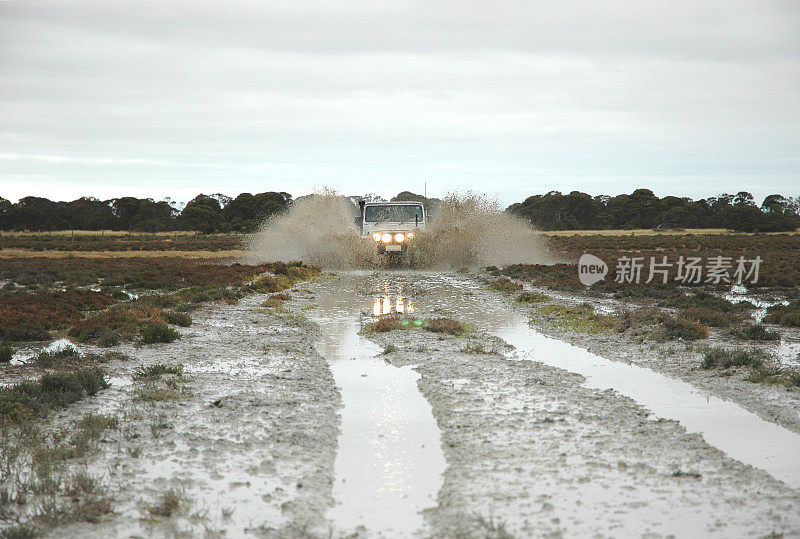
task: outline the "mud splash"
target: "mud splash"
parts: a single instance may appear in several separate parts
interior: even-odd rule
[[[504,212],[498,202],[483,195],[468,192],[447,194],[435,214],[429,217],[427,230],[418,234],[409,247],[410,257],[399,264],[410,264],[417,268],[451,269],[474,268],[490,265],[506,265],[514,263],[552,263],[552,259],[543,241],[535,235],[527,223]],[[345,198],[328,189],[320,193],[298,199],[289,211],[269,219],[249,240],[242,262],[289,261],[298,260],[328,268],[345,269],[367,269],[398,265],[397,261],[378,256],[372,241],[362,241],[357,228],[355,207]]]
[[[322,192],[298,199],[288,211],[270,218],[250,238],[247,244],[243,262],[253,264],[268,261],[281,261],[286,262],[299,260],[327,268],[347,268],[370,267],[374,264],[372,251],[361,240],[355,224],[354,216],[347,200],[329,189]]]
[[[497,201],[471,192],[461,193],[449,193],[444,198],[426,233],[420,235],[415,243],[424,254],[424,263],[420,267],[443,269],[475,268],[490,265],[507,265],[516,263],[545,264],[553,262],[543,241],[534,235],[531,227],[524,221],[504,212]]]

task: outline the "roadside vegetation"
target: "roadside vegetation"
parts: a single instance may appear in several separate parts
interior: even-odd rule
[[[778,324],[789,327],[800,327],[800,299],[793,301],[787,305],[778,305],[768,308],[764,322]]]
[[[375,332],[380,333],[398,330],[407,330],[415,328],[419,328],[431,332],[451,335],[461,337],[472,333],[469,327],[456,320],[448,318],[432,318],[426,319],[404,316],[385,316],[376,321],[368,324],[362,328],[361,333],[366,334]]]
[[[745,379],[751,382],[793,388],[800,388],[800,370],[782,367],[774,361],[762,350],[755,348],[748,349],[738,348],[708,347],[703,352],[703,360],[701,367],[706,370],[717,369],[724,370],[728,369],[747,368],[748,374]]]
[[[113,258],[83,259],[65,259],[56,264],[52,260],[40,258],[0,259],[0,278],[8,281],[0,293],[0,341],[26,341],[49,340],[56,334],[65,334],[79,342],[115,346],[123,341],[137,341],[143,344],[174,341],[179,335],[173,326],[188,327],[191,323],[191,311],[208,302],[221,301],[234,303],[248,293],[276,292],[290,288],[299,282],[319,274],[319,269],[298,263],[278,263],[249,266],[234,264],[209,263],[202,259],[162,258],[147,259]]]
[[[73,424],[53,429],[42,429],[43,422],[51,411],[67,407],[109,387],[102,370],[94,367],[76,369],[69,372],[51,372],[35,379],[0,388],[0,537],[32,537],[41,535],[46,529],[69,522],[80,521],[94,522],[112,509],[101,479],[90,475],[85,470],[86,460],[96,449],[106,430],[118,428],[117,417],[89,413]],[[74,358],[79,354],[73,348],[52,352],[44,352],[37,357],[36,363],[52,364],[66,358]]]
[[[614,282],[614,261],[623,256],[642,256],[649,264],[650,256],[659,260],[668,253],[675,253],[670,258],[673,264],[680,254],[707,259],[713,256],[730,256],[735,258],[745,253],[748,259],[758,254],[762,259],[758,282],[747,287],[756,290],[768,288],[784,289],[790,291],[800,287],[800,234],[793,233],[773,234],[667,234],[638,235],[616,230],[613,234],[585,233],[544,235],[549,250],[557,258],[576,262],[550,265],[538,264],[515,264],[501,269],[492,267],[486,269],[491,274],[530,281],[537,286],[566,291],[586,290],[577,279],[577,260],[584,253],[594,254],[609,264],[609,274],[606,281],[593,285],[590,290],[595,291],[626,294],[640,293],[647,296],[676,288],[677,267],[670,268],[668,283],[665,287],[653,283],[646,285],[619,284]],[[716,289],[713,285],[704,285],[698,288]],[[642,282],[648,277],[644,271]],[[729,283],[718,288],[730,287]]]
[[[564,331],[569,330],[592,334],[596,333],[613,332],[618,331],[618,326],[614,317],[595,313],[595,308],[590,304],[585,303],[574,306],[566,306],[554,304],[547,304],[536,307],[533,315],[542,319],[552,327]]]

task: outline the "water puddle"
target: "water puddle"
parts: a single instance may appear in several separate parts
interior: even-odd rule
[[[606,359],[581,348],[546,336],[531,328],[523,314],[509,307],[487,307],[485,295],[478,292],[482,286],[473,280],[458,274],[444,274],[425,272],[410,272],[386,277],[389,281],[404,283],[406,291],[412,291],[413,301],[420,316],[441,315],[454,315],[481,329],[497,335],[517,349],[514,353],[517,358],[536,361],[583,375],[588,387],[605,390],[610,388],[651,410],[655,416],[679,421],[689,433],[701,433],[706,441],[735,459],[766,471],[794,488],[800,487],[800,467],[797,462],[800,451],[800,435],[764,420],[734,403],[706,394],[688,383],[656,372],[646,368]],[[787,346],[786,355],[793,354],[795,343]]]
[[[704,393],[689,384],[642,367],[608,360],[576,346],[545,336],[530,328],[525,318],[521,316],[516,320],[511,320],[496,333],[516,349],[515,358],[536,361],[582,375],[586,378],[586,386],[601,390],[612,389],[646,407],[657,417],[678,420],[689,433],[700,433],[709,444],[722,450],[730,457],[764,470],[776,478],[795,488],[800,487],[800,467],[797,460],[800,453],[800,436],[776,424],[767,422],[736,404]]]
[[[365,301],[345,276],[319,297],[319,315],[316,319],[324,337],[317,348],[329,362],[335,381],[341,392],[343,402],[341,431],[335,465],[335,481],[332,493],[337,503],[327,515],[337,529],[350,531],[362,525],[372,532],[391,536],[408,535],[424,529],[423,510],[435,505],[446,465],[440,443],[440,434],[428,403],[419,392],[416,383],[420,375],[409,366],[399,368],[390,365],[380,358],[381,348],[358,334],[363,313],[358,309]],[[378,304],[379,313],[383,313],[384,305],[392,312],[413,312],[413,307],[400,295],[383,291]]]
[[[317,348],[329,362],[334,379],[342,394],[342,429],[334,468],[335,478],[333,493],[336,504],[327,515],[337,529],[350,531],[362,525],[371,532],[391,536],[411,535],[424,529],[423,510],[436,505],[436,496],[441,486],[446,465],[442,451],[440,433],[430,406],[417,388],[418,375],[411,366],[395,367],[382,360],[378,346],[358,334],[364,314],[359,307],[369,301],[344,274],[342,279],[320,295],[318,321],[323,337]],[[413,312],[414,308],[401,291],[384,289],[365,313],[369,319],[374,312]]]

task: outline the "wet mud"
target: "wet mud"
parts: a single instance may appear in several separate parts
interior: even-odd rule
[[[503,321],[498,312],[514,313],[501,297],[482,289],[479,283],[463,276],[422,274],[411,277],[404,287],[420,292],[412,295],[417,316],[446,315],[472,322],[476,334],[470,337],[436,335],[417,329],[370,335],[380,345],[397,347],[386,359],[398,365],[418,365],[420,390],[431,403],[442,434],[442,443],[448,465],[437,506],[425,513],[435,536],[452,537],[497,535],[501,530],[522,536],[559,535],[765,535],[773,531],[790,534],[800,533],[800,493],[766,472],[736,460],[705,441],[701,435],[688,433],[681,423],[663,418],[614,391],[587,387],[584,376],[511,355],[506,344],[494,335]],[[404,281],[408,277],[384,274],[373,279]]]
[[[527,344],[507,331],[528,316],[504,295],[487,290],[478,277],[453,272],[410,271],[346,271],[301,284],[281,309],[261,308],[265,295],[253,295],[235,305],[217,304],[194,313],[194,322],[174,344],[120,348],[134,359],[106,365],[113,387],[51,417],[53,427],[91,412],[118,415],[121,428],[109,432],[99,455],[87,464],[91,472],[104,478],[114,511],[97,523],[79,523],[55,529],[50,536],[128,537],[132,536],[385,537],[620,536],[685,536],[800,535],[800,492],[792,481],[745,455],[734,458],[729,441],[704,438],[688,420],[673,421],[671,411],[648,407],[592,379],[593,373],[557,362],[590,350],[602,358],[618,360],[641,352],[612,341],[581,341],[580,335],[562,334],[558,338],[582,346],[583,351],[547,346],[541,331]],[[183,380],[174,399],[151,401],[142,398],[143,383],[134,376],[139,368],[157,363],[184,364]],[[469,333],[459,337],[414,327],[382,333],[364,332],[367,324],[390,314],[423,318],[447,317],[467,323]],[[170,517],[155,516],[150,509],[163,493],[173,489],[182,495],[181,507]],[[639,365],[660,371],[647,353]],[[703,392],[706,386],[684,377]]]
[[[701,369],[703,346],[759,348],[785,366],[800,366],[800,329],[780,327],[781,341],[769,342],[739,341],[729,335],[724,329],[710,328],[711,333],[708,339],[692,344],[682,341],[654,342],[635,342],[617,333],[593,334],[569,330],[552,325],[547,317],[539,316],[532,309],[518,308],[523,313],[529,316],[531,325],[541,333],[586,349],[611,360],[636,365],[683,380],[703,392],[737,404],[765,420],[800,434],[800,391],[747,381],[748,369],[732,370],[725,372]],[[573,306],[589,301],[599,313],[612,313],[630,307],[623,302],[607,298],[592,300],[568,293],[528,287],[549,297],[552,303],[567,306]],[[753,314],[755,321],[763,317],[765,306],[783,303],[780,298],[762,299],[744,295],[738,290],[724,296],[731,301],[750,301],[759,308]]]
[[[115,512],[99,524],[75,524],[54,530],[52,537],[198,536],[211,535],[271,537],[302,536],[307,530],[326,529],[325,513],[332,504],[333,467],[339,423],[340,398],[326,361],[316,352],[317,328],[301,318],[259,307],[265,296],[255,295],[235,305],[215,305],[195,313],[193,326],[181,330],[182,338],[174,343],[127,350],[135,360],[108,366],[113,387],[53,418],[53,425],[90,411],[120,416],[120,429],[110,434],[99,457],[91,465],[89,470],[105,479]],[[150,403],[136,394],[142,384],[132,379],[137,368],[158,363],[183,364],[186,383],[177,399]],[[149,509],[164,493],[174,489],[182,497],[181,507],[169,518],[153,516]]]

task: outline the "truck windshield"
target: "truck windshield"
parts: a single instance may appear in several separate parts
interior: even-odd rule
[[[423,218],[423,211],[421,205],[370,205],[366,206],[364,220],[367,222],[407,222],[411,221],[422,222]]]

